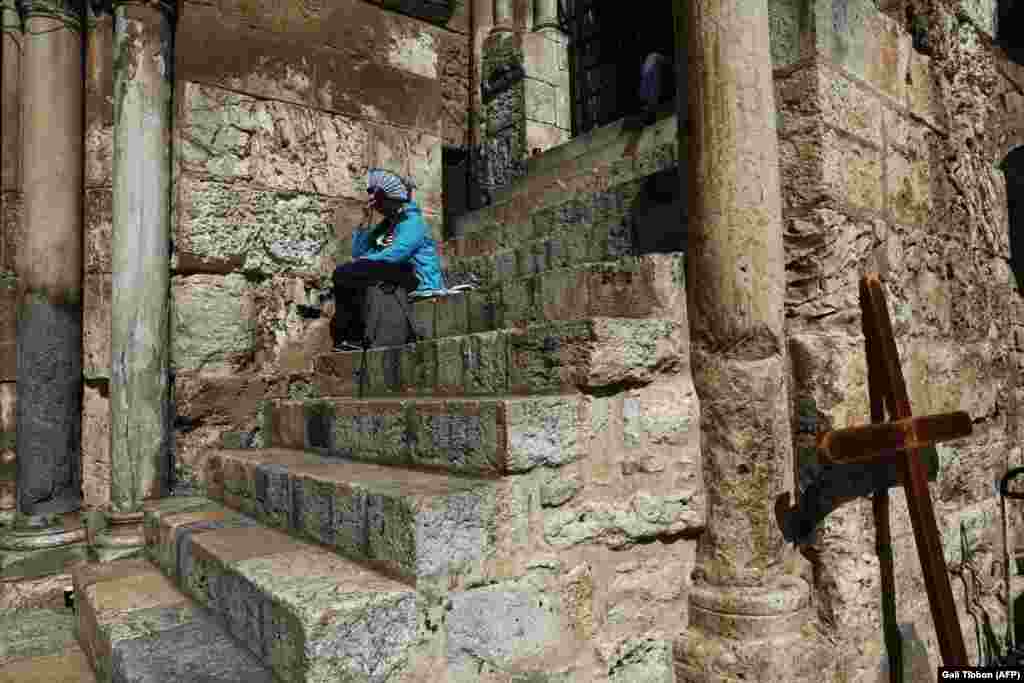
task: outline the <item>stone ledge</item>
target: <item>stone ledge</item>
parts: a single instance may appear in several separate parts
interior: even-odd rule
[[[234,642],[228,634],[211,616],[178,590],[153,566],[144,560],[121,560],[107,564],[87,566],[73,571],[78,617],[77,629],[80,643],[101,681],[130,680],[142,683],[161,683],[165,681],[216,679],[229,671],[235,680],[244,680],[248,683],[275,683],[273,675],[250,654]]]
[[[475,399],[410,398],[406,399],[337,399],[302,401],[275,401],[271,403],[271,446],[277,448],[316,449],[324,454],[372,463],[419,467],[462,474],[491,476],[528,471],[538,466],[557,466],[574,461],[583,455],[586,430],[580,416],[584,408],[582,395],[555,395],[540,397],[494,397]]]
[[[340,557],[323,548],[300,541],[278,531],[259,526],[235,512],[207,503],[202,511],[164,514],[157,508],[147,518],[151,536],[156,535],[165,564],[171,566],[181,588],[224,621],[230,633],[283,681],[308,682],[330,680],[387,680],[408,663],[408,651],[420,637],[417,599],[414,589]],[[178,501],[171,509],[182,509]]]
[[[594,317],[499,331],[427,340],[403,346],[374,349],[367,352],[364,397],[397,394],[431,396],[467,396],[512,393],[517,395],[558,393],[578,389],[601,389],[620,384],[638,385],[649,383],[661,374],[688,370],[687,332],[684,321],[657,319],[632,319]],[[314,360],[314,383],[321,396],[357,396],[363,351],[327,353]]]
[[[610,261],[574,264],[559,269],[556,257],[548,258],[545,249],[517,253],[525,263],[515,270],[527,273],[516,279],[498,280],[490,287],[459,294],[413,302],[413,317],[423,338],[430,339],[493,331],[532,323],[577,320],[590,317],[643,318],[668,318],[684,321],[686,313],[684,259],[683,253],[653,254]],[[528,257],[533,263],[525,264]]]
[[[442,575],[451,576],[472,569],[484,559],[493,522],[493,486],[489,482],[364,463],[324,458],[297,451],[278,449],[212,451],[208,460],[211,498],[255,517],[264,524],[322,544],[351,559],[382,565],[388,572],[411,582]]]

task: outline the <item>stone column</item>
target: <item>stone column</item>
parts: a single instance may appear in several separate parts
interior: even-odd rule
[[[99,535],[96,544],[107,559],[140,553],[144,544],[141,526],[143,501],[167,495],[171,436],[168,369],[171,168],[170,159],[173,6],[165,3],[118,5],[115,15],[114,44],[114,94],[113,228],[111,250],[112,278],[111,374],[110,389],[111,425],[111,500],[110,529]]]
[[[494,0],[493,21],[493,26],[492,31],[512,30],[514,21],[513,0]]]
[[[689,120],[688,150],[679,153],[689,164],[689,242],[686,265],[692,372],[701,407],[701,444],[708,504],[707,528],[700,540],[690,599],[688,632],[675,644],[676,670],[678,681],[736,680],[792,681],[819,674],[818,670],[805,671],[811,643],[803,640],[799,629],[808,620],[809,585],[791,573],[794,567],[773,513],[774,501],[792,486],[792,447],[787,393],[784,318],[785,281],[777,136],[766,0],[677,0],[675,7],[683,28],[682,44],[688,46],[688,66],[680,92],[687,92],[688,111],[679,113],[679,120]]]
[[[25,4],[22,76],[23,118],[23,177],[25,233],[18,256],[17,386],[16,431],[17,475],[17,515],[15,529],[0,539],[0,545],[10,550],[3,558],[3,576],[61,572],[70,558],[79,558],[79,543],[86,535],[77,514],[81,506],[80,417],[81,408],[83,119],[83,48],[82,3],[77,0],[33,0]]]
[[[557,28],[557,4],[558,0],[535,0],[534,9],[534,30],[538,31],[544,29]]]
[[[22,112],[20,88],[22,31],[20,16],[12,3],[3,5],[2,14],[3,29],[0,86],[0,104],[2,111],[0,122],[0,162],[2,166],[2,180],[0,186],[0,281],[0,348],[0,527],[11,525],[16,507],[16,458],[13,440],[15,432],[14,408],[16,399],[16,317],[17,295],[14,269],[16,237],[21,231],[19,227],[22,204],[21,151],[21,124]]]

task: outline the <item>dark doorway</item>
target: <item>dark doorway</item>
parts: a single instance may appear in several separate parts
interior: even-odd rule
[[[997,42],[1005,49],[1011,59],[1017,63],[1024,65],[1024,0],[999,0],[997,4],[998,8],[996,34]]]
[[[1008,154],[1001,166],[1005,176],[1008,201],[1008,212],[1010,255],[1010,265],[1017,282],[1019,292],[1024,293],[1024,146],[1015,149]]]
[[[573,136],[579,135],[638,112],[640,107],[639,92],[641,66],[649,53],[658,52],[671,60],[675,60],[672,0],[639,0],[635,2],[623,2],[619,0],[561,0],[565,11],[565,25],[570,35]],[[670,78],[665,94],[666,98],[674,97],[674,79]]]
[[[491,202],[490,194],[481,181],[482,167],[479,151],[468,147],[446,146],[442,146],[443,193],[444,201],[443,240],[454,237],[454,223],[456,218],[462,214],[482,208]]]

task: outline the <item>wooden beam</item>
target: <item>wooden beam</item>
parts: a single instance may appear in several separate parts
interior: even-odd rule
[[[968,436],[972,433],[972,425],[970,417],[966,412],[959,411],[938,415],[909,417],[891,422],[863,425],[836,430],[820,435],[818,441],[819,457],[822,462],[834,464],[856,463],[891,460],[895,463],[892,455],[885,455],[883,451],[890,451],[922,448],[938,443]]]

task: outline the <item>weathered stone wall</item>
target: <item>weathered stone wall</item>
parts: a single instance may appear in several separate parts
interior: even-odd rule
[[[415,196],[437,236],[442,214],[441,143],[464,144],[468,129],[468,8],[454,2],[447,14],[441,3],[381,2],[382,8],[354,0],[337,5],[294,3],[256,11],[250,5],[186,3],[177,25],[176,42],[175,201],[171,336],[178,421],[177,462],[189,470],[204,447],[221,443],[260,445],[255,413],[259,400],[287,395],[287,375],[304,370],[315,353],[329,349],[328,320],[306,321],[296,315],[295,304],[315,303],[329,289],[332,268],[350,254],[335,244],[360,223],[366,169],[378,165],[411,175],[419,185]]]
[[[992,4],[916,3],[879,11],[872,2],[826,2],[772,2],[773,43],[786,227],[787,292],[794,417],[823,430],[869,422],[866,374],[858,301],[858,277],[867,270],[879,270],[885,283],[911,402],[917,415],[965,409],[976,422],[972,437],[939,447],[939,473],[931,491],[970,658],[979,660],[976,620],[984,610],[999,632],[1005,616],[998,602],[1001,548],[998,502],[992,483],[1021,457],[1015,447],[1014,376],[1011,366],[1013,328],[1021,302],[1011,283],[1004,183],[993,146],[1006,146],[1006,121],[1017,101],[1011,87],[997,88],[999,71],[987,40]],[[837,644],[842,680],[875,680],[887,665],[881,637],[879,575],[870,502],[864,498],[831,512],[804,548],[821,623]],[[892,492],[897,611],[908,669],[934,671],[939,655],[902,488]],[[798,440],[802,487],[827,473],[812,466],[813,452]],[[968,558],[961,555],[961,539],[968,545]]]

